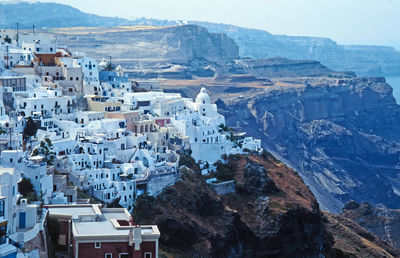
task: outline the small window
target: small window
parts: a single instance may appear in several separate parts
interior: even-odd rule
[[[101,249],[101,242],[95,242],[95,248],[99,249],[100,247]]]
[[[128,258],[129,256],[129,254],[127,253],[120,253],[119,256],[119,258]]]
[[[152,258],[152,253],[148,252],[147,251],[144,255],[145,258]]]
[[[105,256],[105,258],[112,258],[112,253],[106,253]]]

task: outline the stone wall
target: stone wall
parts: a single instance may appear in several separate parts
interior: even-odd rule
[[[228,181],[220,183],[212,183],[208,184],[220,195],[223,195],[236,192],[235,191],[235,184],[234,180],[229,180],[231,181]]]

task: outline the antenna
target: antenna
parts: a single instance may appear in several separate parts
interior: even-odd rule
[[[6,50],[7,57],[7,61],[6,68],[9,69],[9,45],[6,46],[7,52]]]
[[[12,150],[12,132],[11,125],[9,129],[10,139],[10,143],[9,150]]]
[[[35,34],[35,25],[33,23],[32,28],[32,33]]]
[[[17,24],[17,29],[16,32],[17,30],[16,38],[17,46],[18,48],[19,38],[19,22],[17,22],[16,26]]]

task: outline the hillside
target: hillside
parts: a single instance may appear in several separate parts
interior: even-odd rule
[[[181,181],[163,191],[157,198],[147,197],[140,197],[137,202],[135,216],[137,223],[156,223],[162,233],[160,241],[161,255],[172,255],[176,257],[315,257],[323,255],[327,257],[366,257],[363,255],[383,255],[393,257],[400,255],[400,251],[387,245],[349,220],[342,221],[341,217],[321,213],[315,198],[297,174],[268,153],[231,156],[218,166],[217,177],[229,176],[235,180],[236,192],[221,196],[216,194],[197,172],[184,170]],[[352,247],[356,252],[343,245],[349,241],[356,244]],[[337,230],[338,227],[346,227],[346,231]]]
[[[84,13],[77,9],[67,5],[52,3],[46,3],[36,2],[32,3],[28,2],[14,2],[9,3],[0,3],[0,28],[15,28],[18,21],[21,29],[31,29],[33,24],[38,29],[45,27],[47,28],[60,27],[77,27],[81,26],[85,27],[100,26],[106,26],[127,25],[131,24],[126,20],[113,17],[104,17],[96,15]]]
[[[230,25],[195,21],[184,22],[141,18],[134,20],[128,20],[115,17],[105,17],[84,13],[75,8],[65,5],[50,3],[18,3],[0,3],[0,28],[16,28],[16,22],[20,22],[20,28],[30,29],[34,23],[36,28],[77,27],[130,26],[134,25],[155,26],[174,26],[184,24],[198,24],[213,33],[222,33],[233,39],[239,47],[239,56],[260,59],[274,57],[280,57],[298,60],[317,60],[331,69],[339,71],[353,71],[362,76],[381,76],[400,75],[400,53],[393,48],[381,46],[356,46],[340,45],[328,38],[302,37],[270,34],[266,31],[239,27]],[[102,44],[100,40],[97,44],[101,49]],[[132,14],[140,17],[140,14]]]
[[[374,206],[365,202],[360,204],[353,201],[346,204],[343,210],[343,216],[352,220],[368,230],[377,236],[389,243],[396,248],[400,248],[400,236],[398,232],[400,232],[400,210],[389,209],[382,205]]]

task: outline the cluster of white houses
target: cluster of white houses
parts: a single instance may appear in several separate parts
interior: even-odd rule
[[[120,66],[113,70],[105,60],[98,62],[82,53],[73,53],[64,47],[58,47],[55,40],[49,36],[37,34],[19,35],[18,40],[3,40],[6,36],[0,33],[0,98],[0,257],[16,254],[15,243],[24,243],[32,239],[36,233],[43,229],[44,217],[49,214],[68,222],[73,234],[64,236],[61,243],[69,246],[79,242],[74,237],[102,225],[118,232],[123,240],[128,243],[127,251],[118,257],[157,257],[159,231],[155,227],[147,226],[148,235],[157,245],[148,252],[139,252],[140,247],[135,238],[142,239],[139,226],[133,224],[127,212],[132,210],[136,196],[144,193],[155,195],[179,178],[179,153],[190,150],[191,155],[197,162],[212,164],[224,154],[236,153],[245,149],[261,151],[261,141],[249,137],[233,140],[231,133],[226,130],[224,117],[218,113],[216,105],[212,103],[206,89],[202,88],[195,100],[184,98],[178,93],[165,93],[159,90],[156,83],[144,82],[145,87],[157,91],[135,91],[139,84],[128,79]],[[41,203],[47,205],[48,209],[39,209],[37,205],[27,203],[26,199],[19,199],[17,184],[23,178],[29,178]],[[87,200],[78,199],[78,190],[85,191],[105,204],[117,201],[128,210],[109,210],[87,204]],[[33,136],[23,132],[26,127],[37,127]],[[74,246],[72,251],[79,257],[78,245]],[[91,254],[90,248],[83,246],[81,250]],[[131,253],[128,246],[135,246]]]

